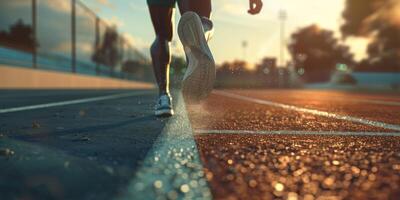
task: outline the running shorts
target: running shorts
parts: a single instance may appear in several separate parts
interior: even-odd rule
[[[147,4],[150,6],[160,6],[171,7],[175,7],[175,3],[180,0],[147,0]]]

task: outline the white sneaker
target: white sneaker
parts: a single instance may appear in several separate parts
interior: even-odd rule
[[[160,96],[155,108],[155,115],[158,117],[169,117],[175,114],[174,113],[174,112],[172,104],[172,100],[170,96],[166,94]]]
[[[185,12],[182,16],[179,22],[178,29],[178,33],[186,54],[188,61],[188,66],[183,79],[182,90],[183,95],[186,101],[197,102],[204,99],[209,95],[213,88],[214,82],[216,77],[215,64],[212,54],[207,43],[209,37],[207,33],[207,40],[201,19],[195,12]],[[208,33],[211,31],[207,29],[212,29],[212,24],[210,20],[211,28],[209,28],[210,24],[205,24]]]

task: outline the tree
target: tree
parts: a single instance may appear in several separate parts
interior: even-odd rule
[[[97,63],[114,68],[119,64],[120,64],[122,58],[122,54],[120,48],[121,44],[120,43],[120,38],[115,27],[108,27],[106,30],[102,41],[101,44],[98,44],[94,53],[92,56],[92,60]]]
[[[250,73],[247,67],[248,64],[244,61],[238,60],[234,60],[236,61],[229,62],[225,62],[220,65],[217,69],[217,74],[223,76],[239,76],[243,75],[248,74]]]
[[[171,65],[170,63],[171,69],[171,75],[181,78],[184,74],[185,73],[187,64],[185,58],[183,57],[172,56],[171,61]]]
[[[29,52],[33,52],[34,48],[38,45],[34,38],[32,26],[24,23],[22,19],[18,19],[16,23],[11,25],[8,32],[6,31],[1,31],[0,34],[0,45],[6,46],[12,48],[23,51]]]
[[[367,51],[368,57],[363,60],[356,66],[356,70],[363,71],[375,71],[398,72],[400,71],[400,8],[400,1],[396,0],[346,0],[346,7],[343,13],[344,23],[341,28],[341,32],[345,38],[350,36],[371,38],[371,42],[368,46]]]
[[[262,59],[260,63],[256,65],[256,71],[255,69],[256,74],[272,74],[272,72],[277,71],[277,59],[273,57],[266,57]]]
[[[319,82],[328,81],[332,73],[337,65],[340,64],[352,65],[353,61],[353,56],[349,51],[349,47],[338,43],[338,39],[335,38],[332,31],[322,29],[316,25],[311,25],[306,27],[305,27],[292,34],[288,48],[292,56],[296,71],[303,71],[304,73],[303,78],[309,82]]]

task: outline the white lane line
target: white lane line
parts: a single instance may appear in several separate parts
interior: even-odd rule
[[[162,131],[141,164],[124,192],[116,199],[120,200],[133,199],[202,199],[206,200],[212,199],[211,193],[205,176],[196,144],[194,140],[193,133],[181,93],[176,99],[176,115],[168,119]]]
[[[325,135],[340,136],[400,136],[400,132],[349,132],[327,131],[301,131],[281,130],[277,131],[255,130],[205,130],[201,129],[199,130],[195,130],[195,135],[210,134],[257,134],[264,135],[262,134],[269,135],[322,135],[327,136]]]
[[[57,102],[56,102],[41,104],[25,106],[17,107],[10,108],[0,109],[0,114],[16,112],[23,111],[33,110],[46,108],[62,106],[68,105],[85,103],[92,102],[108,100],[121,98],[135,96],[148,94],[155,93],[152,91],[137,91],[135,92],[123,93],[110,95],[95,97],[80,99]]]
[[[359,102],[375,104],[381,105],[396,106],[400,106],[400,102],[390,101],[381,100],[365,99],[344,99],[341,97],[334,97],[331,99],[335,100],[348,101],[355,102]],[[358,97],[356,98],[360,98],[362,97]]]
[[[292,110],[299,112],[309,113],[315,115],[326,117],[353,122],[387,129],[398,131],[400,131],[400,126],[398,125],[390,124],[382,122],[374,121],[360,118],[356,117],[341,115],[318,110],[299,107],[275,102],[249,97],[244,96],[231,93],[222,91],[215,91],[217,92],[212,92],[215,94],[240,100],[246,101],[259,104],[277,107],[285,109]]]

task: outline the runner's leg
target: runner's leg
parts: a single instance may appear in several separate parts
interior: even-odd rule
[[[198,14],[199,16],[208,18],[209,20],[211,13],[212,8],[211,1],[212,0],[180,0],[178,6],[179,4],[180,13],[182,14],[186,12],[187,11],[192,11]]]
[[[213,88],[216,73],[215,70],[215,62],[211,52],[207,43],[211,37],[213,28],[213,24],[209,18],[211,13],[211,0],[181,0],[179,3],[180,11],[182,15],[178,25],[178,34],[183,45],[188,63],[187,69],[183,78],[182,87],[182,92],[186,103],[198,103],[202,100],[208,97]]]
[[[179,9],[182,16],[185,12],[190,11],[197,13],[200,17],[202,22],[206,39],[208,41],[212,38],[213,34],[213,24],[211,20],[210,20],[212,9],[212,7],[211,0],[180,0],[179,2],[178,0]]]
[[[157,82],[159,87],[159,91],[160,95],[165,94],[169,94],[169,68],[171,60],[170,45],[171,40],[173,35],[173,26],[172,19],[174,12],[174,8],[165,6],[157,6],[149,5],[149,9],[151,18],[156,35],[156,39],[151,46],[151,54],[154,71]]]

